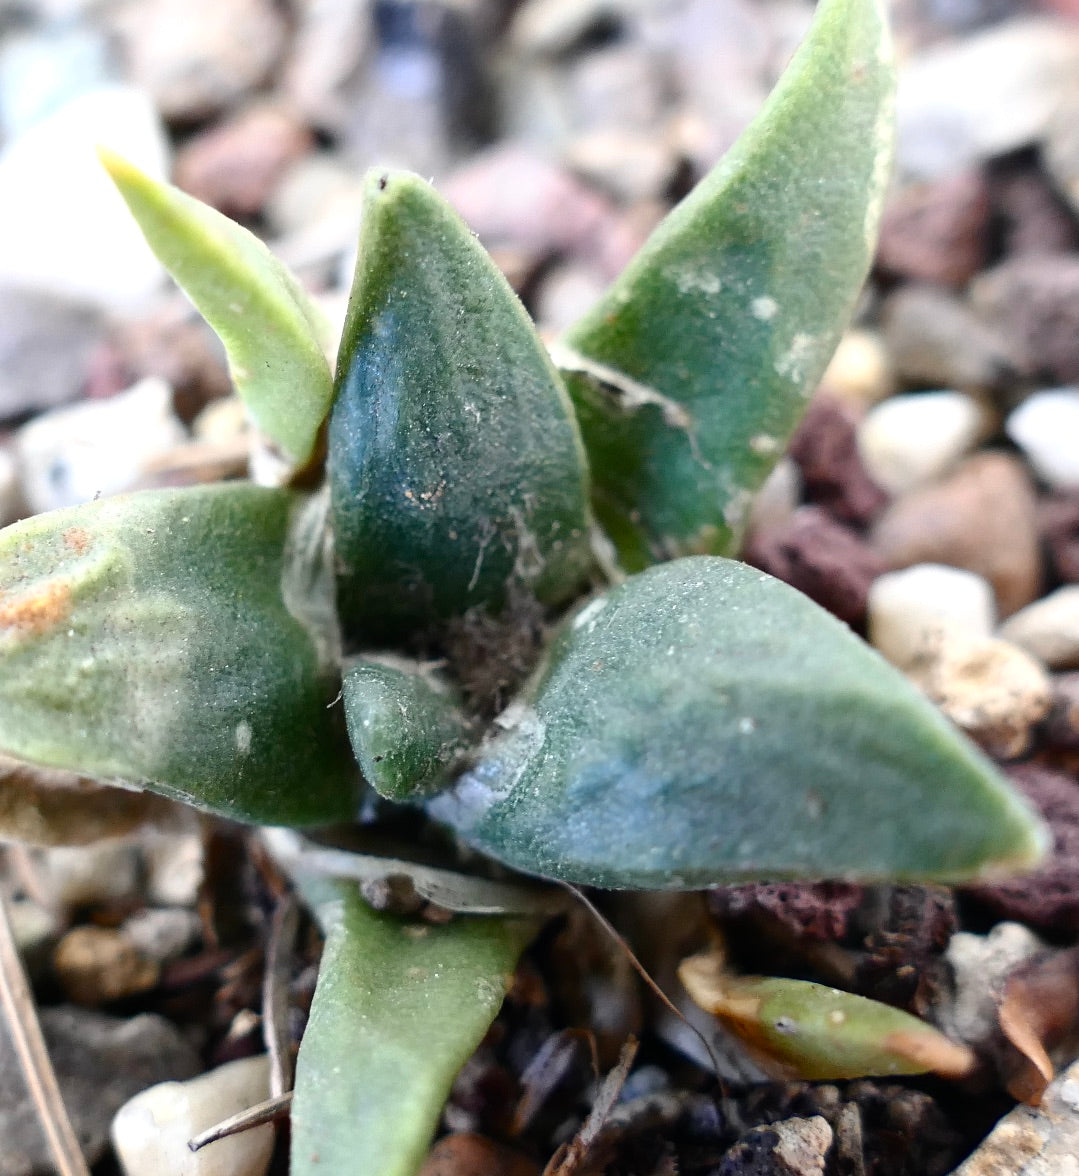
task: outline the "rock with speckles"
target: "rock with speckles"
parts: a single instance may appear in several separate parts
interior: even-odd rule
[[[1051,1082],[1038,1107],[1019,1105],[1006,1115],[970,1157],[953,1172],[952,1176],[1074,1176],[1079,1170],[1079,1079],[1079,1060]]]

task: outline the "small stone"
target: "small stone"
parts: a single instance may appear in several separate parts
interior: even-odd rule
[[[269,1061],[265,1055],[231,1062],[189,1081],[163,1083],[142,1091],[120,1108],[112,1123],[112,1140],[126,1176],[264,1176],[272,1154],[275,1134],[273,1125],[266,1124],[226,1138],[192,1154],[187,1141],[225,1119],[269,1098]]]
[[[857,437],[858,449],[869,477],[891,495],[900,495],[936,479],[954,467],[991,429],[991,417],[978,401],[962,392],[938,391],[894,396],[871,408],[859,425]]]
[[[16,462],[11,450],[7,448],[0,448],[0,526],[6,526],[20,517],[22,506],[21,493],[19,487]]]
[[[1069,1176],[1076,1171],[1076,1158],[1079,1154],[1079,1062],[1075,1062],[1051,1082],[1037,1107],[1020,1104],[1006,1115],[967,1159],[953,1172],[951,1176]]]
[[[149,1085],[171,1079],[187,1079],[200,1071],[198,1054],[174,1025],[161,1016],[146,1014],[121,1019],[85,1009],[64,1006],[40,1008],[38,1015],[64,1103],[87,1162],[95,1166],[106,1152],[109,1121],[122,1104]],[[25,1085],[18,1061],[5,1031],[0,1032],[0,1176],[51,1176],[56,1170],[41,1127],[37,1107]]]
[[[1079,388],[1062,388],[1033,393],[1006,420],[1006,433],[1023,451],[1038,476],[1052,487],[1059,490],[1079,489]]]
[[[992,178],[994,217],[1001,235],[1004,256],[1010,257],[1031,254],[1065,253],[1079,248],[1079,228],[1062,199],[1050,187],[1040,169],[1026,165],[1001,168]]]
[[[173,173],[173,182],[191,195],[234,218],[250,218],[261,212],[274,188],[288,168],[311,149],[314,142],[309,131],[287,108],[266,102],[250,106],[188,140],[177,153]]]
[[[1007,453],[986,452],[967,458],[947,479],[915,490],[895,501],[876,522],[869,541],[889,569],[894,570],[921,563],[939,563],[972,571],[985,577],[993,586],[999,614],[1006,617],[1038,597],[1042,579],[1042,560],[1037,531],[1037,506],[1033,488],[1022,462]]]
[[[1044,726],[1043,733],[1047,746],[1079,751],[1079,673],[1067,673],[1052,676],[1053,699],[1051,712]]]
[[[870,587],[868,601],[868,638],[875,648],[898,668],[905,669],[936,645],[945,631],[960,632],[973,637],[986,638],[991,636],[995,623],[995,608],[992,588],[984,578],[971,572],[936,564],[921,564],[879,576]]]
[[[11,420],[60,405],[77,398],[86,382],[91,357],[103,330],[102,317],[92,307],[42,293],[2,285],[0,289],[0,420]]]
[[[1079,87],[1074,87],[1063,99],[1050,124],[1042,154],[1045,167],[1058,190],[1066,199],[1074,212],[1079,212],[1079,129]]]
[[[540,1166],[524,1155],[481,1135],[468,1132],[460,1132],[443,1137],[434,1145],[419,1171],[418,1176],[539,1176]]]
[[[834,520],[818,507],[804,507],[795,512],[785,527],[776,531],[755,533],[751,537],[742,556],[746,562],[790,584],[847,623],[856,626],[864,620],[870,584],[883,569],[877,556],[855,532]]]
[[[313,125],[328,131],[339,130],[347,124],[350,113],[350,87],[371,49],[374,36],[374,0],[300,0],[290,8],[296,26],[283,74],[282,84],[292,106]]]
[[[150,376],[123,393],[104,401],[89,401],[43,414],[21,429],[16,438],[23,494],[34,513],[53,510],[124,491],[136,484],[154,460],[186,440],[184,427],[173,413],[171,388],[161,380]]]
[[[528,249],[536,257],[565,254],[586,256],[613,211],[611,203],[565,170],[529,150],[515,145],[502,145],[483,152],[452,174],[442,186],[442,193],[487,247],[510,244]]]
[[[128,918],[122,925],[121,932],[124,937],[141,956],[158,964],[164,964],[182,956],[201,940],[202,925],[198,913],[194,910],[181,907],[147,907]]]
[[[35,851],[33,857],[35,868],[42,887],[52,904],[66,908],[122,903],[137,897],[141,884],[140,862],[137,849],[130,840],[103,840],[91,845],[79,846],[61,846]]]
[[[1054,670],[1079,669],[1079,585],[1068,585],[1057,590],[1014,614],[1001,628],[1001,636],[1028,651]]]
[[[23,958],[24,964],[32,980],[40,975],[51,958],[52,950],[61,932],[61,923],[57,913],[28,898],[20,898],[7,901],[7,912],[17,950]]]
[[[821,381],[821,388],[832,396],[850,404],[856,411],[865,409],[895,392],[895,378],[890,357],[879,332],[866,328],[853,328],[843,335]]]
[[[149,828],[141,834],[140,845],[147,875],[146,889],[149,901],[163,905],[194,907],[204,875],[203,839],[198,832],[171,833]]]
[[[907,675],[955,723],[990,754],[1004,760],[1022,756],[1031,746],[1034,728],[1049,712],[1052,697],[1049,679],[1041,665],[1018,647],[1000,639],[975,637],[945,629],[931,646],[914,658],[906,668]]]
[[[783,457],[775,465],[754,497],[749,512],[747,527],[747,536],[783,529],[789,522],[801,501],[803,485],[799,468],[791,458]]]
[[[1079,492],[1068,495],[1050,495],[1039,501],[1039,522],[1042,539],[1048,549],[1052,570],[1060,580],[1070,583],[1079,583]]]
[[[822,390],[813,399],[790,444],[788,452],[800,470],[808,499],[844,522],[859,525],[867,523],[881,511],[889,498],[867,471],[857,444],[859,415],[856,409]]]
[[[284,14],[266,0],[157,0],[152,4],[127,4],[105,7],[102,15],[122,46],[131,80],[152,97],[159,112],[169,121],[192,122],[217,113],[255,89],[266,78],[283,48],[286,32]]]
[[[817,1115],[810,1118],[792,1118],[750,1130],[725,1154],[716,1172],[716,1176],[749,1176],[758,1172],[770,1176],[824,1176],[827,1157],[833,1141],[832,1128],[823,1116]]]
[[[988,185],[982,171],[970,168],[936,181],[911,185],[903,189],[887,203],[882,220],[876,260],[877,266],[885,272],[914,280],[961,288],[984,266],[988,246],[987,233],[990,208]]]
[[[898,378],[906,384],[960,389],[969,388],[1009,389],[1028,365],[1025,352],[1009,332],[988,327],[968,305],[945,290],[909,283],[887,298],[881,309],[881,322],[884,338]]]
[[[1070,24],[1042,16],[1024,16],[967,37],[931,47],[907,59],[901,71],[897,107],[898,137],[897,156],[901,173],[929,179],[945,176],[964,166],[1038,142],[1046,134],[1058,106],[1071,87],[1079,67],[1079,31]],[[985,85],[986,78],[994,79],[991,88]]]
[[[1052,843],[1047,859],[1037,869],[1022,876],[964,889],[964,893],[999,918],[1018,921],[1046,932],[1056,939],[1075,936],[1079,931],[1079,788],[1069,775],[1032,763],[1007,767],[1007,775],[1041,815],[1050,828]]]
[[[587,262],[570,260],[556,265],[545,273],[534,301],[535,319],[542,329],[556,336],[567,329],[596,304],[608,286],[607,278],[594,265]]]
[[[638,200],[663,198],[677,169],[678,161],[671,146],[660,137],[617,128],[601,127],[575,137],[565,151],[565,163],[595,186],[610,193],[617,199],[627,204]]]
[[[563,78],[569,124],[576,133],[617,130],[643,136],[656,135],[667,108],[666,95],[668,84],[661,56],[641,41],[624,40],[607,45],[575,58]]]
[[[114,86],[81,95],[29,129],[0,153],[0,283],[87,303],[105,310],[124,310],[140,305],[162,282],[164,273],[94,152],[97,144],[107,145],[155,179],[165,179],[168,149],[159,119],[146,93],[132,88]]]
[[[1030,378],[1056,384],[1068,384],[1079,380],[1079,253],[1050,255],[1029,255],[1010,259],[979,276],[970,287],[971,306],[991,332],[1015,340],[1015,346],[1028,358],[1024,370]]]
[[[69,931],[59,942],[53,954],[53,966],[61,986],[69,999],[79,1005],[94,1006],[147,991],[156,985],[160,970],[156,962],[143,956],[121,931],[98,926],[82,926]]]
[[[1008,976],[1020,966],[1045,950],[1045,944],[1028,928],[1020,923],[1004,921],[995,925],[986,936],[959,931],[950,938],[945,955],[953,973],[954,985],[952,997],[936,1010],[937,1023],[946,1033],[975,1048],[996,1042],[1000,1033],[998,1019],[999,995]]]

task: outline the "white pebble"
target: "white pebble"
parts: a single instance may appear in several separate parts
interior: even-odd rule
[[[1028,651],[1054,670],[1079,669],[1079,585],[1068,585],[1031,604],[1009,618],[1001,628],[1001,636]],[[1079,445],[1079,434],[1075,441]]]
[[[802,480],[799,468],[789,457],[783,457],[775,465],[754,497],[750,507],[747,531],[753,533],[777,529],[787,523],[798,506],[802,492]]]
[[[137,895],[142,884],[138,850],[130,840],[106,840],[85,846],[62,846],[38,850],[35,855],[38,876],[51,902],[63,907],[73,907],[124,901]]]
[[[133,87],[111,86],[80,95],[13,141],[0,156],[0,278],[10,284],[87,301],[106,309],[133,310],[163,282],[164,271],[144,241],[132,217],[95,155],[95,145],[105,144],[157,179],[166,178],[168,150],[163,129],[149,96]]]
[[[154,377],[143,379],[126,391],[108,399],[87,401],[40,415],[19,431],[16,442],[24,495],[32,511],[41,512],[66,507],[127,490],[135,484],[151,460],[170,451],[186,439],[185,428],[173,412],[171,391],[165,382]]]
[[[1061,388],[1038,392],[1027,398],[1009,417],[1005,426],[1007,434],[1022,450],[1039,477],[1056,489],[1079,489],[1079,388]]]
[[[153,1086],[132,1098],[117,1112],[112,1125],[112,1140],[126,1176],[263,1176],[269,1164],[274,1142],[274,1126],[267,1124],[215,1142],[193,1153],[187,1146],[189,1140],[218,1122],[269,1098],[269,1061],[265,1055],[229,1063],[185,1083],[167,1082]]]
[[[150,901],[165,906],[195,906],[204,874],[203,843],[199,832],[181,833],[165,832],[148,827],[142,834],[141,845],[147,873],[147,892]]]
[[[961,631],[976,637],[990,637],[995,624],[994,592],[986,579],[972,572],[937,564],[919,564],[909,568],[879,576],[870,587],[868,601],[868,634],[871,644],[888,660],[900,668],[908,666],[938,640],[943,631]]]
[[[986,410],[969,395],[954,390],[893,396],[870,409],[859,425],[857,437],[859,450],[867,471],[874,482],[893,495],[902,494],[942,476],[958,463],[986,433],[988,422]]]

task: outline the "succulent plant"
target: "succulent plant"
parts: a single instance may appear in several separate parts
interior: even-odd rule
[[[548,350],[492,260],[431,186],[410,174],[375,169],[367,179],[356,273],[334,373],[326,356],[332,335],[314,302],[256,238],[210,209],[105,154],[104,161],[152,246],[223,340],[237,391],[287,473],[275,487],[241,483],[137,493],[26,520],[0,534],[0,753],[22,763],[157,792],[238,820],[297,827],[373,817],[382,802],[417,806],[471,847],[526,874],[609,888],[693,888],[752,878],[966,879],[1036,861],[1043,829],[991,766],[915,689],[843,626],[795,591],[735,560],[752,497],[783,450],[848,320],[869,265],[890,162],[892,79],[886,28],[876,0],[823,0],[812,30],[758,119],[710,175],[670,215],[594,310]],[[293,1168],[396,1174],[415,1170],[451,1077],[492,1018],[530,924],[508,916],[421,930],[339,895],[326,909],[330,940],[296,1084]],[[370,1127],[392,1112],[392,1132]]]

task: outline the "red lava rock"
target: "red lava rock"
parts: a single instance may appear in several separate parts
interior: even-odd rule
[[[284,107],[270,104],[260,104],[248,107],[215,126],[192,137],[177,153],[174,169],[174,182],[191,195],[233,217],[252,217],[260,211],[287,168],[311,149],[313,138],[308,128]]]
[[[884,272],[908,278],[956,287],[964,286],[985,264],[990,206],[989,189],[984,175],[979,170],[967,170],[938,181],[908,186],[888,203],[883,215],[876,263]]]
[[[567,171],[520,146],[504,145],[483,152],[451,175],[442,186],[442,193],[487,246],[520,246],[537,255],[587,253],[614,213],[610,202]]]
[[[795,512],[785,526],[774,530],[758,532],[750,537],[743,555],[746,562],[792,585],[852,627],[862,624],[865,617],[869,586],[884,569],[880,559],[855,532],[839,523],[818,507],[803,507]]]
[[[763,914],[778,922],[798,938],[827,941],[836,941],[845,939],[851,917],[863,900],[864,888],[856,884],[835,881],[819,883],[759,883],[715,888],[707,893],[710,911],[719,919],[738,919]]]
[[[1030,255],[1014,258],[985,273],[971,285],[971,298],[974,309],[990,328],[1013,338],[1030,359],[1029,377],[1064,384],[1079,380],[1079,253],[1049,255]]]
[[[1020,170],[1008,169],[991,178],[991,199],[1001,234],[1004,253],[1010,257],[1032,254],[1051,254],[1065,252],[1079,248],[1079,230],[1065,203],[1050,186],[1040,172],[1026,166]]]
[[[539,1166],[532,1160],[481,1135],[473,1133],[458,1133],[446,1136],[435,1144],[420,1170],[419,1176],[539,1176]]]
[[[1000,616],[1007,616],[1039,597],[1042,581],[1042,560],[1037,531],[1037,504],[1029,475],[1020,460],[1004,452],[983,452],[965,460],[948,479],[917,489],[895,501],[877,521],[870,535],[871,544],[888,569],[894,570],[922,563],[939,563],[976,572],[988,579],[994,589]]]
[[[878,514],[888,501],[888,495],[874,483],[863,466],[856,442],[857,415],[853,408],[831,396],[818,394],[811,403],[789,447],[789,455],[800,468],[808,499],[845,523],[865,524]]]
[[[1019,921],[1060,936],[1079,934],[1079,783],[1068,775],[1032,763],[1005,769],[1010,778],[1042,814],[1053,834],[1053,847],[1045,864],[1033,873],[994,884],[964,888],[964,893],[992,911],[997,918]]]
[[[1042,499],[1039,504],[1039,522],[1042,538],[1048,550],[1052,569],[1061,580],[1067,583],[1079,583],[1079,493],[1053,495]]]

